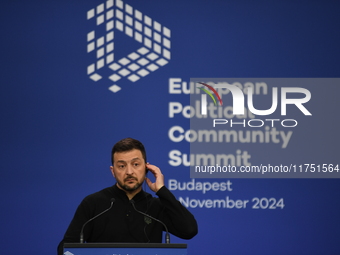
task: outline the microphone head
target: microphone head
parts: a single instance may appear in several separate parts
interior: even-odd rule
[[[115,198],[111,198],[110,202],[113,203],[115,203]]]

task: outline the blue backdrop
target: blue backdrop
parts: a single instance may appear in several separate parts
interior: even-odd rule
[[[189,94],[172,94],[169,90],[170,79],[175,78],[189,83],[191,77],[309,77],[313,78],[339,77],[340,41],[339,31],[340,19],[339,13],[340,3],[336,1],[224,1],[134,0],[116,1],[94,0],[72,1],[39,1],[7,0],[1,2],[0,14],[1,24],[1,168],[1,237],[3,254],[55,254],[57,246],[83,197],[113,184],[114,180],[110,172],[110,151],[113,144],[124,137],[133,137],[142,141],[147,149],[149,162],[161,168],[168,182],[192,183],[188,166],[170,166],[169,151],[176,150],[189,154],[190,144],[186,141],[172,142],[167,131],[176,124],[188,130],[191,120],[180,115],[169,117],[169,102],[179,102],[184,105],[190,105]],[[339,242],[340,234],[340,196],[339,179],[195,179],[196,182],[218,183],[219,189],[207,191],[173,189],[173,193],[183,201],[190,200],[189,209],[198,219],[199,233],[193,240],[185,241],[172,237],[172,243],[188,243],[189,254],[340,254]],[[320,85],[319,90],[313,89],[310,106],[314,115],[285,150],[283,161],[289,163],[298,161],[300,156],[312,154],[321,155],[315,160],[330,164],[337,164],[339,137],[338,98],[339,86],[327,91]],[[226,199],[250,201],[246,208],[210,208],[198,204],[204,200]],[[283,199],[284,207],[257,209],[252,208],[254,198]],[[269,146],[251,145],[256,162],[267,160],[267,155],[275,154]],[[108,89],[115,85],[121,89],[115,93]],[[232,151],[238,150],[238,145],[230,144]]]

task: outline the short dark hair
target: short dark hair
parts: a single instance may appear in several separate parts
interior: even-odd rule
[[[145,161],[145,163],[147,162],[146,157],[146,153],[144,145],[139,141],[135,139],[131,138],[125,138],[121,140],[114,145],[111,152],[111,158],[112,166],[114,163],[114,153],[119,152],[123,152],[130,151],[134,149],[140,150]]]

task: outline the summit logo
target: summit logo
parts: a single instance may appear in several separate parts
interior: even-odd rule
[[[87,13],[87,20],[94,23],[95,28],[87,33],[87,53],[93,55],[93,62],[87,66],[87,74],[89,78],[95,82],[103,80],[110,85],[108,89],[115,93],[122,89],[117,84],[121,79],[126,78],[131,82],[135,82],[164,66],[169,63],[171,56],[170,47],[171,49],[171,31],[169,29],[138,10],[120,0],[109,0],[91,9]],[[115,33],[122,33],[131,38],[140,43],[140,47],[121,58],[115,59],[115,51],[120,51],[114,47]],[[111,73],[106,78],[103,71],[108,68]]]

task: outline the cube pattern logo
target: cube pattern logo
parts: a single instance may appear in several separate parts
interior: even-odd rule
[[[171,56],[170,47],[171,49],[171,31],[169,29],[138,10],[120,0],[107,0],[107,1],[93,8],[87,12],[87,20],[94,22],[96,29],[90,31],[87,35],[87,53],[94,55],[94,60],[91,64],[87,66],[87,74],[92,81],[97,82],[106,78],[111,82],[109,90],[115,93],[122,89],[117,84],[121,79],[125,78],[132,82],[136,82],[142,78],[148,75],[169,63]],[[122,33],[140,43],[140,47],[121,58],[115,59],[115,53],[120,49],[115,49],[114,44],[115,33]],[[104,68],[109,68],[111,74],[105,78],[103,72]],[[103,35],[102,29],[105,31]]]

